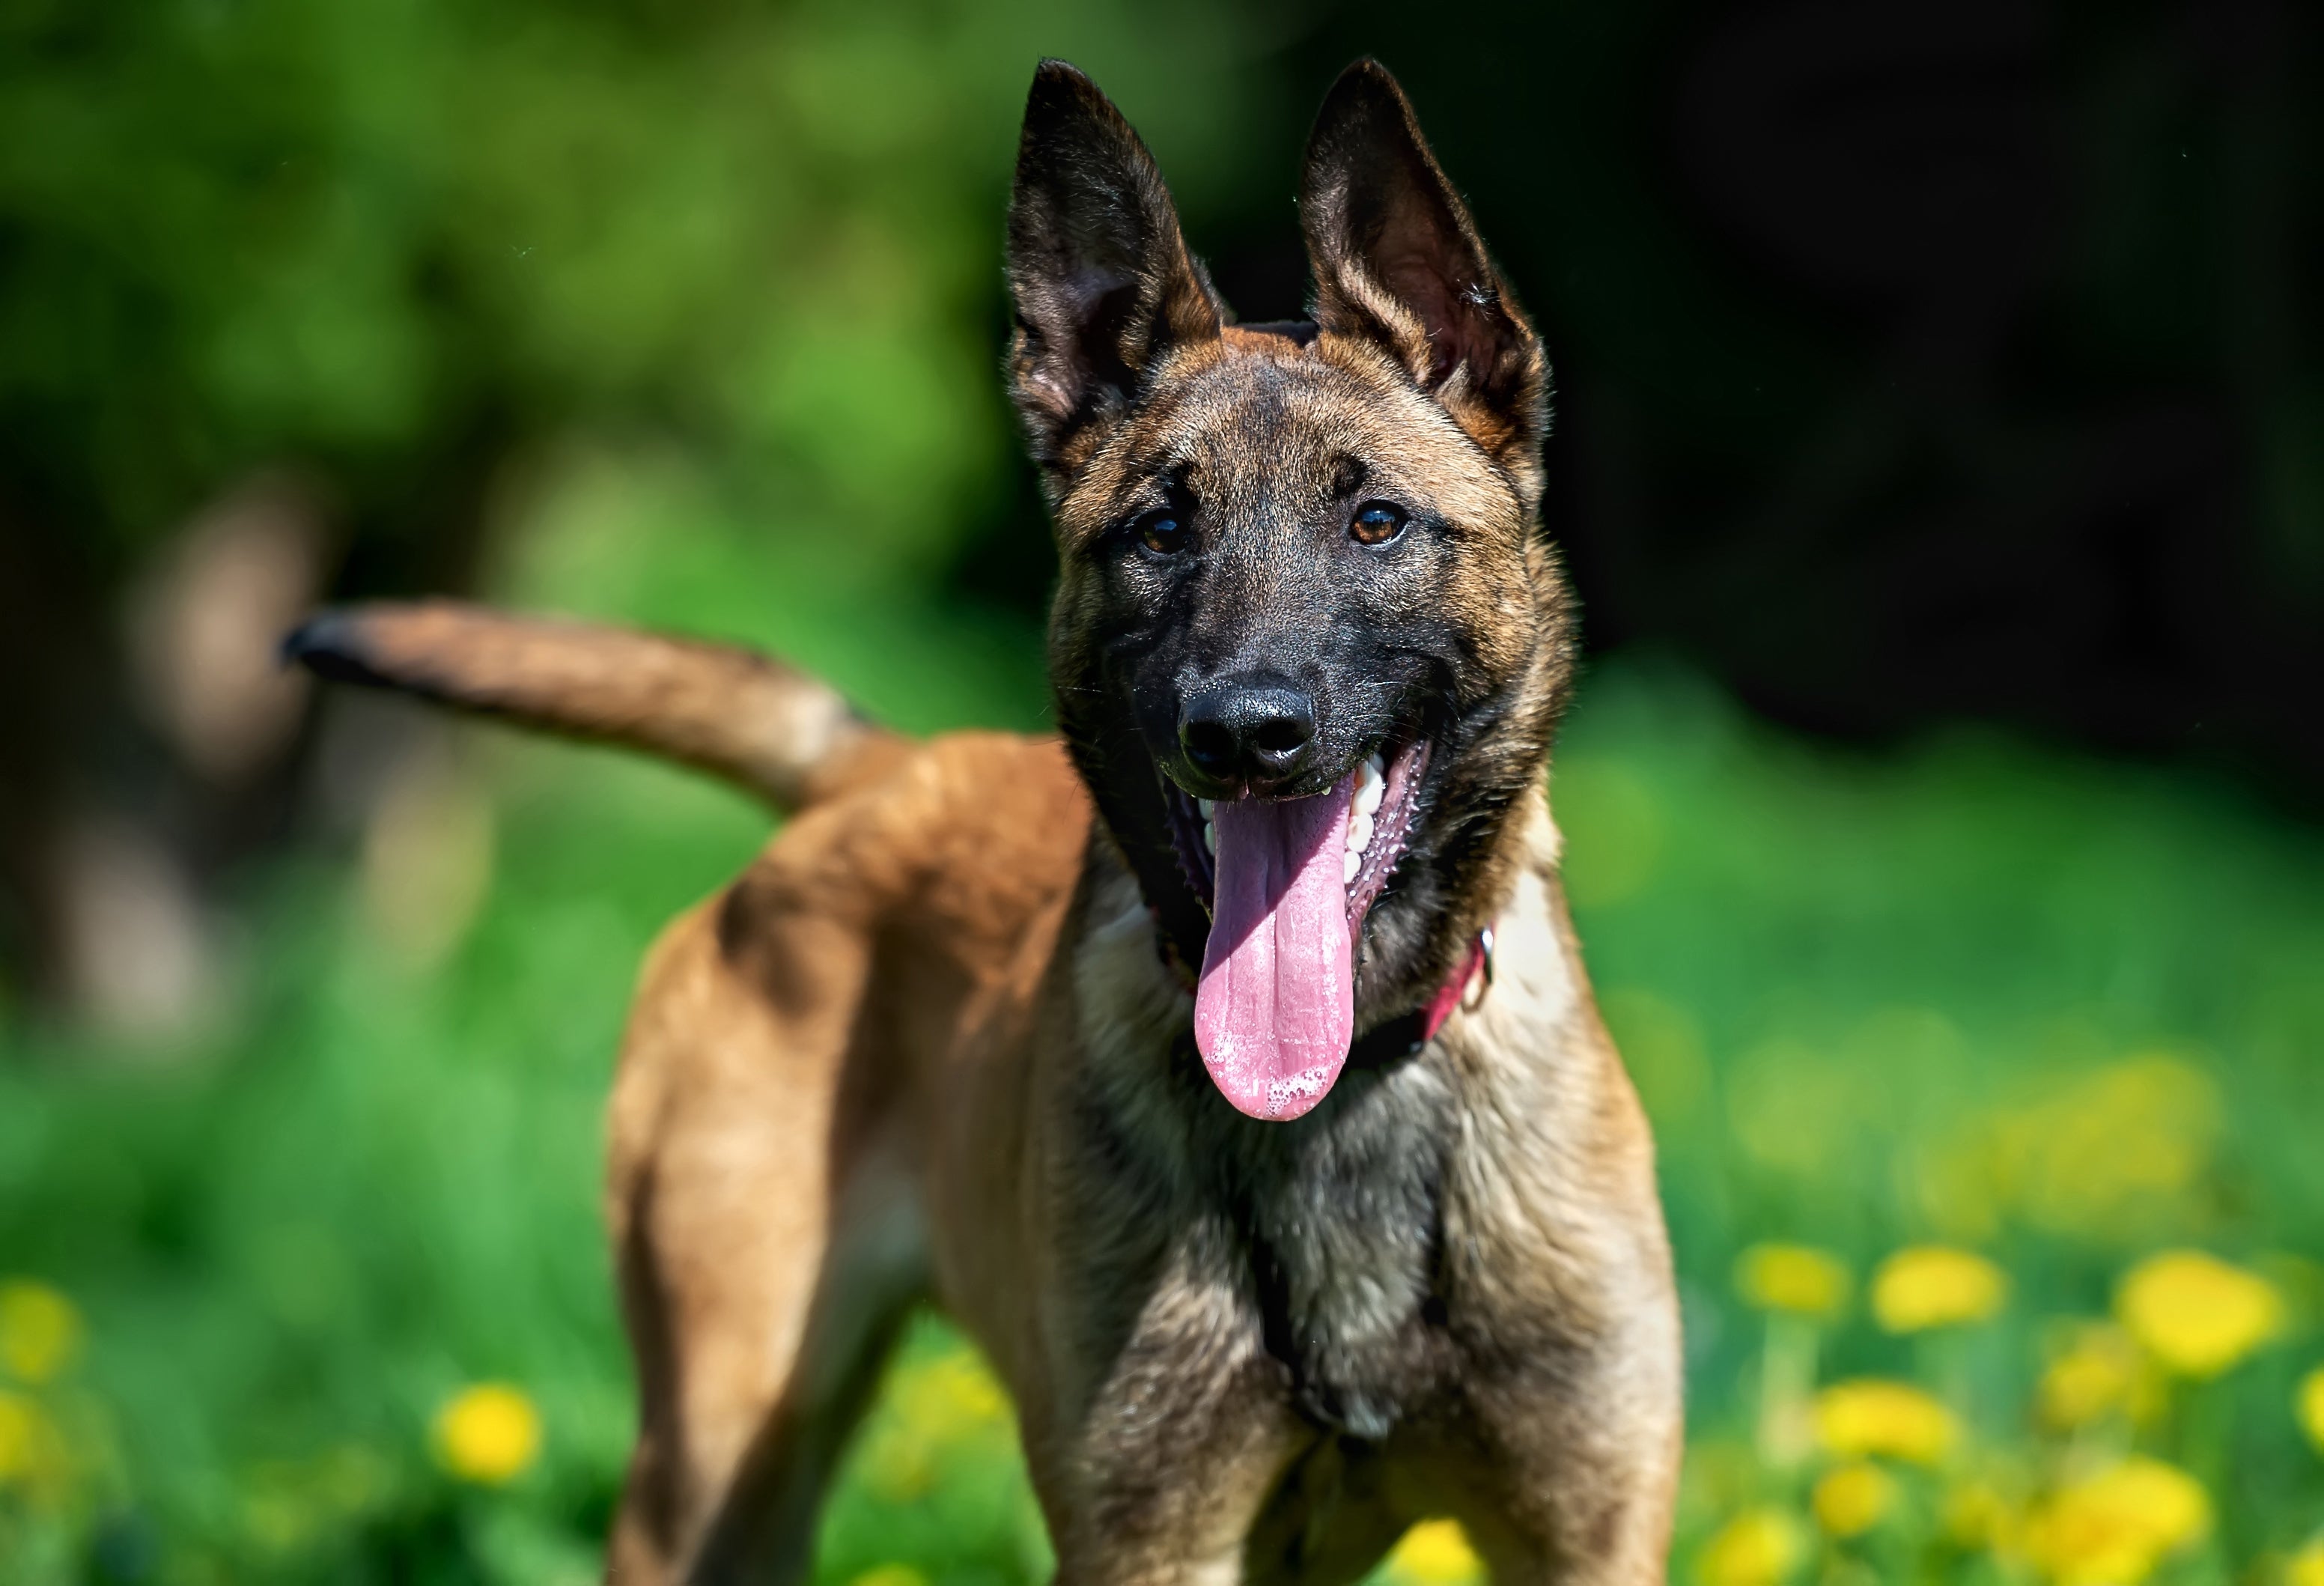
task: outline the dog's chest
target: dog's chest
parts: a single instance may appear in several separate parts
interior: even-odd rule
[[[1256,1306],[1268,1352],[1286,1367],[1296,1401],[1312,1420],[1360,1438],[1378,1439],[1428,1395],[1444,1347],[1437,1275],[1443,1240],[1445,1155],[1454,1125],[1445,1090],[1423,1060],[1385,1074],[1351,1074],[1342,1080],[1342,1093],[1300,1127],[1222,1120],[1203,1213],[1222,1222],[1231,1237],[1221,1245],[1241,1269],[1218,1274],[1219,1280],[1245,1286]]]
[[[1190,1312],[1245,1317],[1267,1353],[1281,1364],[1296,1405],[1314,1421],[1360,1438],[1379,1438],[1427,1392],[1444,1345],[1436,1284],[1449,1157],[1461,1132],[1452,1088],[1432,1054],[1375,1070],[1350,1070],[1316,1111],[1289,1124],[1240,1116],[1215,1093],[1192,1045],[1190,999],[1158,966],[1146,915],[1125,880],[1100,888],[1075,965],[1086,1088],[1081,1093],[1065,1240],[1089,1262],[1084,1274],[1099,1295],[1096,1332],[1120,1343],[1136,1337],[1147,1318]],[[1194,1285],[1223,1304],[1181,1307],[1162,1288]]]

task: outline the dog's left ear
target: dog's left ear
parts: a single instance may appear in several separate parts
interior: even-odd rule
[[[1317,289],[1315,319],[1324,333],[1370,339],[1388,353],[1517,480],[1531,507],[1539,494],[1539,449],[1546,427],[1547,364],[1539,338],[1509,298],[1478,237],[1471,219],[1431,154],[1402,89],[1384,67],[1368,58],[1349,67],[1328,95],[1309,140],[1301,193],[1302,222]]]

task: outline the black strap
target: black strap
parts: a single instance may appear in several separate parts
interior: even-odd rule
[[[1381,1023],[1355,1040],[1346,1059],[1350,1066],[1379,1066],[1418,1053],[1426,1044],[1426,1010],[1425,1007]]]

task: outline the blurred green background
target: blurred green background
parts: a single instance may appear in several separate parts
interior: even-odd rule
[[[1655,1121],[1686,1308],[1692,1435],[1674,1576],[1714,1586],[1923,1581],[2324,1583],[2324,862],[2313,677],[2324,613],[2324,387],[2316,342],[2316,29],[2289,7],[1898,11],[1637,5],[1508,9],[1427,33],[1388,6],[223,1],[111,7],[0,3],[0,1581],[553,1582],[591,1579],[633,1417],[597,1213],[599,1113],[632,970],[659,923],[731,875],[767,830],[740,798],[660,768],[452,726],[387,700],[308,696],[266,664],[268,638],[317,598],[442,589],[752,641],[803,662],[902,727],[1040,726],[1047,539],[1000,393],[999,228],[1024,84],[1045,52],[1091,69],[1152,143],[1231,300],[1255,319],[1296,312],[1302,290],[1289,198],[1306,115],[1348,56],[1374,51],[1402,73],[1560,363],[1552,518],[1583,593],[1593,654],[1553,779],[1591,971]],[[934,1317],[909,1336],[824,1521],[823,1586],[1031,1582],[1049,1567],[1002,1395]],[[1386,1568],[1422,1586],[1475,1574],[1458,1534],[1424,1527]]]

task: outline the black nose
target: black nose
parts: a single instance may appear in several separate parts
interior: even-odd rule
[[[1308,761],[1316,735],[1314,700],[1303,690],[1275,682],[1218,683],[1190,696],[1182,707],[1179,726],[1181,746],[1195,768],[1205,776],[1263,791],[1296,778]]]

